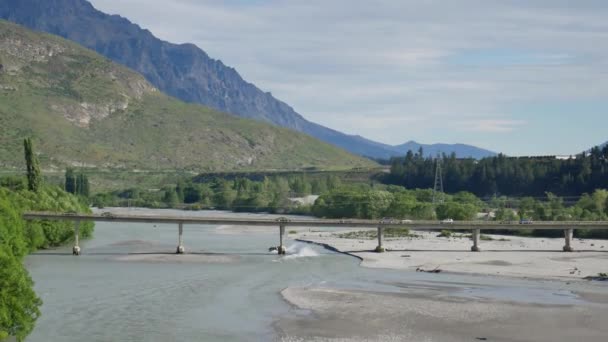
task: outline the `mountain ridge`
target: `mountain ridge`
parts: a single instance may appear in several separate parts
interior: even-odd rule
[[[377,158],[387,158],[407,152],[389,145],[376,142],[354,135],[348,135],[309,121],[284,102],[276,99],[268,92],[264,92],[251,83],[244,80],[234,68],[225,65],[219,60],[213,59],[203,50],[193,44],[174,44],[158,39],[148,30],[141,27],[118,15],[109,15],[95,9],[92,4],[84,0],[0,0],[0,17],[34,29],[58,35],[74,41],[99,53],[142,74],[155,86],[163,92],[187,102],[199,103],[235,115],[259,120],[300,131],[359,155]],[[456,152],[459,157],[465,157],[452,145],[445,145],[445,153]],[[476,157],[486,156],[489,151],[481,149],[473,153]]]

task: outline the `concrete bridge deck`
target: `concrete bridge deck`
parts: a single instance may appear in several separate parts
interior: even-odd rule
[[[111,222],[151,223],[178,224],[178,241],[177,254],[185,253],[182,237],[184,224],[209,225],[279,226],[279,239],[280,243],[277,250],[280,255],[285,253],[283,242],[285,227],[348,228],[378,228],[378,245],[375,251],[383,253],[383,229],[388,228],[394,228],[399,227],[424,230],[471,230],[473,242],[472,251],[480,251],[479,240],[481,230],[514,230],[559,229],[564,231],[565,243],[563,250],[568,252],[572,250],[571,243],[574,229],[608,229],[608,221],[542,221],[522,224],[518,221],[505,222],[489,221],[461,221],[447,222],[424,220],[396,220],[392,219],[374,220],[346,219],[290,219],[286,218],[268,219],[209,217],[197,217],[161,215],[157,216],[147,215],[120,215],[108,213],[94,214],[57,213],[49,212],[27,212],[22,215],[25,220],[67,220],[75,222],[75,244],[73,250],[74,255],[80,254],[79,239],[79,222],[84,221]]]

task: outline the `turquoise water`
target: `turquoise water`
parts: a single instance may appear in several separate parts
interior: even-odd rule
[[[328,251],[317,246],[287,240],[289,256],[281,257],[267,252],[268,247],[278,244],[278,232],[229,234],[229,229],[218,230],[212,226],[184,226],[184,243],[189,253],[219,253],[209,256],[229,259],[218,263],[183,261],[177,256],[168,261],[155,259],[163,253],[173,253],[177,244],[177,227],[169,225],[97,223],[93,239],[81,243],[83,255],[76,257],[71,255],[71,246],[33,254],[26,259],[26,265],[36,283],[35,288],[43,300],[42,315],[28,341],[270,341],[276,336],[272,323],[281,316],[307,314],[293,308],[282,300],[279,292],[287,286],[323,286],[380,291],[407,291],[412,288],[439,287],[451,295],[469,297],[472,301],[479,297],[554,303],[573,303],[580,300],[560,284],[513,281],[506,282],[501,279],[359,268],[359,259]],[[195,215],[218,216],[217,212],[199,212]],[[145,260],[124,260],[126,256]]]

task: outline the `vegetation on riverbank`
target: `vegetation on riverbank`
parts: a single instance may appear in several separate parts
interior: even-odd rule
[[[532,221],[595,221],[608,219],[608,191],[599,188],[590,194],[584,194],[575,201],[566,202],[564,198],[548,193],[542,198],[525,197],[521,198],[494,197],[484,201],[471,193],[462,191],[454,194],[445,194],[443,203],[432,204],[433,191],[429,189],[407,189],[400,186],[379,184],[372,181],[346,181],[335,175],[313,176],[304,173],[279,176],[261,176],[254,180],[238,176],[229,178],[211,177],[182,178],[175,185],[166,185],[159,189],[132,188],[120,191],[99,193],[91,198],[94,206],[139,206],[156,208],[211,209],[258,212],[304,214],[330,218],[349,218],[378,219],[385,217],[400,219],[437,219],[472,220],[477,219],[516,222],[522,219]],[[578,236],[597,237],[598,232],[577,231]],[[530,229],[523,234],[562,234],[550,231],[533,233]]]
[[[8,335],[15,336],[21,341],[33,328],[34,323],[40,314],[38,308],[41,304],[40,299],[34,294],[32,281],[22,264],[22,260],[26,254],[37,249],[49,248],[61,245],[73,239],[73,223],[60,221],[48,221],[24,222],[20,215],[25,211],[34,210],[38,211],[83,212],[91,212],[87,204],[78,198],[56,187],[43,185],[37,193],[24,188],[13,190],[0,186],[0,340]],[[94,224],[82,222],[80,231],[82,239],[91,236]]]
[[[319,176],[312,179],[305,174],[294,174],[292,175],[263,177],[260,181],[255,181],[245,178],[226,179],[222,178],[205,179],[199,182],[194,179],[183,179],[174,184],[151,190],[147,189],[135,188],[96,194],[91,199],[93,205],[98,207],[119,206],[138,206],[154,208],[211,209],[231,210],[245,212],[297,213],[306,214],[310,212],[310,199],[305,197],[315,193],[321,193],[342,187],[342,180],[334,175]]]
[[[30,333],[36,320],[40,314],[39,307],[42,303],[33,290],[33,283],[22,262],[25,255],[37,249],[58,246],[73,239],[73,222],[47,221],[26,222],[20,217],[24,211],[90,212],[87,202],[55,186],[44,184],[40,175],[37,159],[30,140],[26,140],[24,144],[28,171],[27,177],[12,177],[0,179],[0,340],[12,335],[21,341]],[[80,232],[83,239],[92,235],[93,223],[82,223]]]

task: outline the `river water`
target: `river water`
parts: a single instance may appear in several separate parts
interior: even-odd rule
[[[567,304],[581,300],[558,284],[451,275],[443,275],[361,268],[356,258],[328,251],[317,246],[287,240],[288,256],[282,257],[267,252],[269,246],[277,246],[279,230],[232,233],[227,227],[184,225],[184,244],[191,255],[173,256],[177,243],[177,226],[171,225],[97,223],[93,239],[81,242],[83,254],[77,257],[71,255],[71,246],[32,254],[26,260],[26,265],[35,283],[35,289],[44,302],[41,316],[27,341],[242,341],[271,341],[277,336],[272,324],[282,315],[306,315],[282,301],[280,291],[289,286],[322,286],[381,291],[404,291],[404,283],[419,287],[439,285],[454,295],[474,298],[479,296],[503,299]],[[219,216],[229,214],[218,212],[187,212],[162,210],[128,209],[138,214],[158,214]]]

